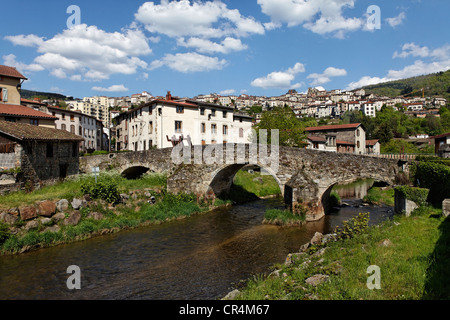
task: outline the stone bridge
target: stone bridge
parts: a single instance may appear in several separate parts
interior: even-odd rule
[[[197,146],[185,149],[183,153],[172,148],[166,149],[157,149],[141,152],[132,152],[80,158],[80,172],[89,173],[93,167],[98,166],[102,170],[114,170],[130,177],[137,176],[146,172],[163,173],[168,175],[167,190],[174,193],[192,193],[209,198],[220,197],[227,194],[233,182],[235,174],[246,165],[257,165],[273,176],[279,185],[287,207],[296,212],[302,212],[306,214],[309,221],[321,219],[329,209],[328,199],[333,185],[369,178],[384,182],[390,185],[394,185],[397,174],[402,171],[405,163],[398,160],[377,158],[373,157],[348,154],[325,152],[295,148],[280,147],[272,153],[270,145],[266,147],[267,157],[255,157],[255,149],[250,145],[227,145],[226,150],[211,151],[211,146]],[[218,161],[213,162],[209,161],[211,155]],[[178,159],[174,159],[174,154],[179,155]],[[268,163],[267,158],[272,159],[272,163]],[[277,163],[273,166],[275,158]]]

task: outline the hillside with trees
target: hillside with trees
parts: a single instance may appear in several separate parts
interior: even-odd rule
[[[413,96],[422,96],[422,89],[425,97],[443,97],[450,101],[450,69],[445,72],[442,72],[405,79],[377,84],[363,87],[366,91],[367,94],[375,94],[381,96],[395,97],[400,96],[410,97]]]

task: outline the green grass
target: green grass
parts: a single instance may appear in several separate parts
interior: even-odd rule
[[[80,176],[57,183],[53,185],[45,186],[40,189],[28,193],[23,191],[14,192],[0,197],[0,209],[6,209],[26,205],[30,205],[36,202],[46,200],[57,200],[65,198],[70,201],[74,198],[83,196],[80,189],[84,181],[94,181],[95,178],[91,175],[87,175],[85,176]],[[166,184],[166,177],[162,175],[144,175],[141,179],[133,180],[129,180],[119,175],[116,175],[103,173],[97,178],[102,181],[112,180],[119,184],[119,192],[126,192],[132,190],[141,190],[147,188],[163,188]]]
[[[450,271],[448,267],[450,260],[450,219],[445,219],[440,215],[441,210],[426,208],[413,213],[412,217],[396,216],[393,220],[384,222],[381,226],[369,227],[366,232],[352,238],[330,243],[322,256],[298,255],[291,265],[276,265],[275,269],[280,269],[280,277],[259,275],[250,280],[241,290],[241,294],[237,299],[248,300],[274,300],[285,299],[294,300],[315,298],[321,300],[399,300],[450,299]],[[381,290],[368,290],[367,285],[368,274],[367,268],[373,265],[379,266],[381,273]],[[306,284],[305,279],[317,274],[329,275],[328,281],[316,287]],[[387,246],[381,245],[387,238],[391,244]],[[311,260],[307,266],[302,265],[306,260]]]
[[[234,179],[234,185],[239,186],[258,197],[264,197],[272,195],[278,195],[282,193],[279,186],[275,179],[270,175],[262,175],[258,172],[255,172],[252,174],[244,170],[240,170],[236,175]]]
[[[283,226],[296,225],[303,224],[305,221],[305,216],[301,215],[294,215],[290,210],[270,209],[266,211],[264,218],[264,223],[268,224],[283,225]]]
[[[395,204],[395,193],[394,189],[391,188],[383,190],[382,188],[374,187],[369,190],[367,195],[364,197],[363,201],[369,203],[373,205],[381,205],[394,206]]]

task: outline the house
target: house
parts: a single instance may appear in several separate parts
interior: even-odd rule
[[[367,102],[362,103],[362,107],[361,110],[365,116],[375,118],[376,116],[376,110],[375,103],[371,101],[367,101]]]
[[[234,113],[234,108],[195,100],[174,100],[169,92],[165,99],[157,99],[139,107],[117,116],[116,139],[116,150],[144,151],[153,148],[167,148],[175,146],[179,143],[197,145],[232,143],[249,143],[253,118],[246,115]]]
[[[55,128],[55,122],[57,118],[53,116],[43,112],[24,106],[20,105],[2,104],[0,102],[0,120],[4,121],[28,124],[50,128]]]
[[[41,182],[58,179],[62,179],[68,176],[75,175],[79,173],[79,160],[78,145],[84,139],[71,133],[51,128],[19,123],[4,121],[0,120],[0,162],[3,168],[10,169],[15,169],[20,168],[20,183],[27,184],[31,187],[38,187]]]
[[[21,103],[20,91],[23,81],[29,80],[14,68],[8,66],[0,65],[0,104],[18,105],[22,104]]]
[[[435,153],[441,157],[448,158],[450,158],[450,132],[445,134],[430,137],[430,139],[434,139],[435,143]]]
[[[360,154],[366,154],[366,131],[361,123],[355,123],[357,124],[335,125],[330,125],[315,127],[310,127],[305,129],[309,140],[312,136],[317,137],[321,137],[329,140],[331,136],[335,136],[336,146],[336,151],[338,152]],[[310,144],[308,148],[313,149]]]
[[[366,154],[371,155],[380,155],[381,153],[381,146],[379,142],[379,140],[367,140],[366,143]]]

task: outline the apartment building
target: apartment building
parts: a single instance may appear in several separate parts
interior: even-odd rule
[[[200,145],[230,143],[249,143],[250,139],[253,118],[246,115],[234,114],[234,108],[192,100],[173,100],[169,92],[165,100],[158,99],[118,116],[116,134],[117,150],[143,151],[153,148],[169,148],[181,143],[185,144]]]

